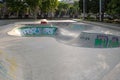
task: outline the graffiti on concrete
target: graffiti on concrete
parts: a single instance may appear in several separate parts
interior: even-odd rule
[[[81,36],[80,39],[85,40],[90,40],[90,37]]]
[[[43,30],[43,34],[47,34],[50,35],[54,34],[55,28],[44,28]]]
[[[95,40],[95,47],[105,47],[103,48],[110,47],[119,47],[120,46],[119,39],[118,37],[113,36],[101,35],[97,35],[96,39]]]
[[[34,36],[47,35],[55,35],[55,32],[57,28],[53,27],[22,27],[24,28],[20,28],[20,31],[22,35],[27,36]]]
[[[111,37],[113,38],[109,41],[109,45],[107,46],[112,47],[119,47],[120,46],[119,39],[118,37]]]
[[[96,39],[95,40],[95,46],[100,47],[107,47],[108,41],[108,36],[104,35],[97,35]]]
[[[40,28],[24,28],[22,29],[21,30],[22,34],[25,35],[34,35],[41,34],[42,33],[42,29]]]

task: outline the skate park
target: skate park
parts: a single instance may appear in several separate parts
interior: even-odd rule
[[[120,41],[119,31],[108,28],[104,28],[100,26],[93,25],[80,22],[78,22],[71,20],[67,21],[67,20],[63,21],[57,20],[59,21],[53,20],[48,20],[48,24],[40,24],[40,21],[34,22],[18,22],[6,25],[2,25],[4,26],[4,28],[0,27],[2,28],[0,32],[1,33],[0,37],[1,37],[0,43],[1,57],[2,55],[1,61],[3,61],[3,63],[0,67],[4,66],[0,70],[0,78],[3,80],[111,80],[115,79],[115,80],[119,79],[119,71],[120,65],[119,67],[120,56],[119,51],[120,43],[119,45]],[[8,77],[3,75],[2,73],[8,75]],[[6,74],[4,71],[4,69],[6,69]],[[13,58],[10,57],[15,57]]]

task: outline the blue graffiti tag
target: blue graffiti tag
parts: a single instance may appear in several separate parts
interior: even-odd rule
[[[47,35],[54,35],[57,28],[55,27],[23,27],[19,29],[23,36],[34,36]]]
[[[44,28],[43,30],[43,34],[47,34],[50,35],[54,34],[54,32],[55,28]]]
[[[42,33],[42,29],[40,28],[26,28],[21,30],[24,35],[29,35],[32,34],[30,35],[41,34]]]

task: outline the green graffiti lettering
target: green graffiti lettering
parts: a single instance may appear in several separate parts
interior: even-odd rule
[[[97,47],[105,47],[103,48],[107,47],[108,41],[108,37],[106,36],[100,35],[99,34],[95,40],[95,44],[93,44]]]
[[[107,46],[112,47],[119,47],[120,43],[118,41],[114,42],[111,40],[109,41],[109,45]]]

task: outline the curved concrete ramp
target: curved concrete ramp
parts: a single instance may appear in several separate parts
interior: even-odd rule
[[[67,43],[76,38],[78,38],[76,37],[80,35],[76,32],[72,32],[66,29],[59,28],[56,33],[56,37],[55,35],[56,40],[64,43]],[[79,33],[80,33],[80,32],[79,31]]]
[[[97,27],[97,28],[87,24],[77,24],[75,23],[63,28],[55,27],[57,26],[52,26],[48,24],[47,25],[29,24],[23,25],[12,30],[13,31],[8,32],[9,35],[23,36],[26,37],[47,36],[53,37],[58,41],[69,45],[82,47],[95,48],[111,48],[120,47],[120,36],[119,36],[112,34],[112,32],[103,31],[102,28]]]
[[[19,61],[21,60],[19,56],[18,58],[18,55],[12,55],[14,54],[10,55],[12,54],[7,54],[0,52],[0,80],[31,80],[32,79],[30,74],[29,76],[30,73],[31,75],[30,71],[26,70],[26,68],[28,68],[28,64],[27,67],[25,62],[26,61],[21,62],[23,61]]]
[[[91,30],[95,27],[93,27],[89,25],[89,27],[86,23],[86,25],[82,23],[77,24],[79,23],[72,23],[74,24],[70,24],[69,26],[62,28],[58,28],[57,33],[56,31],[56,36],[55,37],[57,40],[58,41],[65,43],[69,43],[78,37],[81,32],[83,31],[90,30]]]

